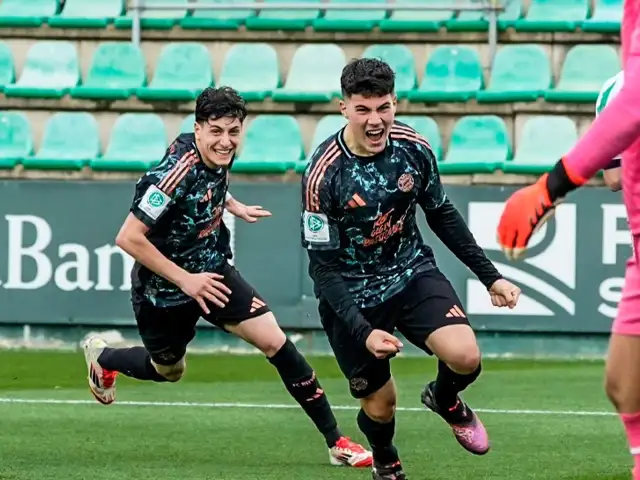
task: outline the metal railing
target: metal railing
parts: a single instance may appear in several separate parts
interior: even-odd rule
[[[150,4],[142,0],[130,0],[131,4],[129,8],[132,13],[132,42],[139,46],[141,39],[141,15],[142,11],[203,10],[308,10],[373,10],[377,11],[384,10],[388,12],[401,10],[408,11],[482,11],[486,13],[488,24],[488,39],[491,60],[493,60],[497,47],[498,30],[497,25],[498,15],[506,9],[512,0],[458,0],[453,4],[442,4],[404,3],[397,3],[387,0],[387,4],[373,3],[336,3],[332,2],[310,3],[246,2],[196,3],[192,0],[189,4]]]

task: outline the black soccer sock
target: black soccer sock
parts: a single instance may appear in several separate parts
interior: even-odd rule
[[[131,348],[105,348],[98,358],[98,362],[102,368],[117,371],[127,376],[140,380],[144,380],[158,382],[167,382],[168,380],[156,371],[151,362],[151,358],[147,350],[143,347],[133,347]]]
[[[357,418],[357,422],[360,429],[366,437],[371,447],[375,462],[380,465],[388,465],[397,462],[399,459],[397,450],[393,444],[393,439],[395,432],[395,415],[390,422],[384,423],[377,422],[369,417],[363,409],[360,409]]]
[[[337,422],[325,394],[320,385],[312,368],[288,338],[285,343],[275,355],[267,359],[276,368],[286,388],[293,398],[297,401],[325,438],[328,447],[333,447],[342,435],[337,426]]]
[[[474,382],[479,376],[481,372],[481,364],[479,364],[476,370],[469,374],[462,374],[454,372],[445,362],[439,360],[438,365],[438,373],[434,388],[434,394],[437,405],[442,408],[451,408],[456,404],[458,392],[461,392]]]

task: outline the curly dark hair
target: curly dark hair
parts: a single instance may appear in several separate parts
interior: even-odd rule
[[[381,97],[393,93],[395,88],[395,74],[389,65],[385,62],[381,60],[373,58],[361,58],[352,60],[342,69],[341,80],[341,88],[343,97],[347,98],[353,95],[361,95],[366,98],[371,97]]]
[[[201,124],[211,119],[216,119],[226,117],[238,118],[242,123],[247,116],[246,104],[244,100],[237,91],[230,87],[206,87],[197,98],[195,112],[195,121]]]

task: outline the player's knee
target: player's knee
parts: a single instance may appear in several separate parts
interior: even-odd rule
[[[169,382],[173,382],[173,383],[177,382],[183,377],[184,373],[184,369],[177,369],[166,373],[163,375]]]
[[[228,330],[259,349],[266,357],[271,358],[275,356],[283,347],[287,340],[286,335],[277,323],[275,317],[272,312],[268,312],[259,316],[247,320],[236,325],[231,325],[225,326]]]
[[[159,365],[154,365],[155,368],[158,374],[165,378],[167,381],[175,383],[179,381],[183,376],[185,372],[186,366],[184,362],[174,365],[169,366]]]
[[[285,344],[287,339],[286,335],[280,329],[280,333],[274,333],[271,338],[266,339],[261,343],[260,349],[264,355],[270,358],[277,354],[281,350]]]
[[[613,375],[608,371],[605,377],[605,391],[607,396],[615,408],[619,409],[624,400],[623,397],[623,391],[620,380],[617,375]]]
[[[382,388],[366,397],[361,399],[361,405],[363,409],[370,418],[380,423],[385,423],[391,421],[395,414],[397,397],[395,388],[395,384],[391,378]]]
[[[396,408],[396,397],[376,398],[375,396],[370,399],[362,399],[361,404],[363,409],[366,413],[368,417],[377,422],[382,423],[386,423],[392,420],[395,414]]]
[[[469,374],[475,372],[481,364],[481,354],[477,345],[474,345],[467,348],[462,348],[453,354],[448,358],[446,363],[456,372],[462,374]]]

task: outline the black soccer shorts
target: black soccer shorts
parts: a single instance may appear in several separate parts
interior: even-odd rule
[[[396,328],[407,340],[430,355],[433,354],[426,345],[426,341],[433,332],[444,326],[455,324],[469,324],[461,302],[452,285],[437,268],[414,277],[404,290],[381,304],[371,308],[362,309],[362,313],[375,329],[381,329],[393,334]],[[319,310],[321,321],[335,355],[338,365],[349,382],[350,392],[354,398],[363,398],[375,392],[387,383],[391,376],[390,358],[379,360],[364,347],[355,346],[348,332],[327,302],[321,298],[319,305]]]
[[[192,341],[196,333],[196,324],[201,317],[210,323],[224,330],[224,325],[234,325],[269,312],[269,308],[264,300],[233,266],[226,264],[221,273],[224,277],[223,282],[232,292],[229,297],[229,301],[223,309],[206,301],[211,314],[206,315],[198,303],[194,300],[176,306],[166,307],[157,307],[148,302],[135,302],[133,306],[139,333],[143,343],[155,363],[162,365],[174,365],[185,355],[188,344]]]

